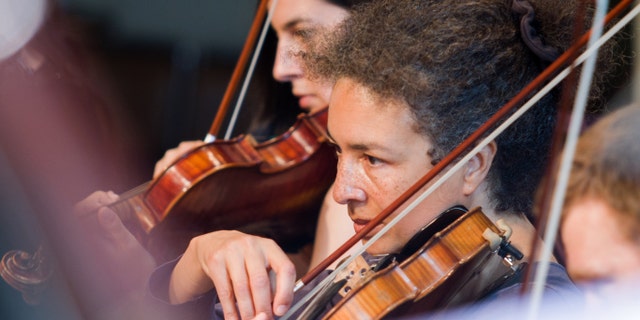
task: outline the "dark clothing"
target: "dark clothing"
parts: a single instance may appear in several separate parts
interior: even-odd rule
[[[515,283],[501,287],[479,301],[473,304],[452,309],[436,314],[429,314],[429,319],[443,320],[454,319],[493,320],[501,318],[507,315],[518,315],[517,318],[527,318],[531,301],[530,296],[522,294],[522,290],[524,277],[520,277],[519,281]],[[547,305],[563,305],[568,310],[581,310],[584,306],[583,293],[570,279],[565,269],[562,265],[555,263],[550,263],[548,273],[545,284],[540,309],[545,312]],[[533,286],[532,278],[527,285],[529,292]],[[406,318],[408,319],[419,319],[424,318],[421,316]]]

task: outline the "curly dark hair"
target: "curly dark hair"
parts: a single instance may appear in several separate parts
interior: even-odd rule
[[[309,73],[333,81],[342,78],[348,78],[368,88],[381,99],[399,99],[409,105],[422,133],[435,144],[430,154],[436,163],[451,151],[539,74],[547,64],[533,53],[523,42],[518,24],[520,16],[511,9],[512,0],[377,0],[365,5],[356,7],[349,18],[319,44],[310,44],[311,48],[305,56]],[[489,173],[490,193],[498,212],[509,211],[523,212],[532,218],[533,196],[543,174],[549,153],[551,137],[556,121],[556,107],[559,94],[558,89],[547,96],[496,139],[498,151]],[[531,2],[535,10],[535,25],[546,44],[564,52],[570,45],[578,0],[536,0]]]
[[[349,9],[360,4],[368,2],[373,0],[325,0],[325,1],[339,6],[344,8]]]

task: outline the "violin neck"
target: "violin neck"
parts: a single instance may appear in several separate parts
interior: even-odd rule
[[[144,200],[144,191],[148,189],[148,182],[139,186],[120,195],[120,199],[117,201],[107,206],[115,212],[123,223],[132,233],[137,239],[143,243],[145,238],[158,222],[156,217],[146,204]]]

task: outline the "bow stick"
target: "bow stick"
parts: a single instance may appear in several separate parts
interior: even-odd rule
[[[247,89],[267,33],[271,19],[277,0],[273,0],[268,14],[262,27],[260,29],[260,22],[267,12],[267,4],[270,0],[261,0],[248,36],[242,51],[224,95],[215,118],[204,140],[206,142],[214,142],[226,115],[233,95],[237,90],[241,75],[247,64],[252,46],[256,43],[258,32],[261,29],[262,31],[254,52],[250,65],[233,112],[232,118],[225,134],[225,139],[229,139],[235,125],[236,120]]]
[[[546,225],[539,266],[536,270],[533,285],[528,313],[528,319],[537,319],[539,308],[541,303],[545,280],[548,274],[549,264],[552,254],[552,247],[555,242],[571,167],[573,161],[582,123],[596,62],[598,49],[602,43],[610,38],[635,17],[640,11],[640,5],[636,5],[625,17],[603,36],[601,37],[604,24],[604,18],[608,5],[608,0],[599,0],[594,14],[593,35],[589,40],[588,51],[594,51],[586,62],[580,77],[580,81],[570,120],[565,144],[563,150],[554,188]]]
[[[590,36],[590,31],[581,37],[575,44],[548,67],[495,114],[445,157],[420,179],[373,219],[361,230],[351,237],[340,247],[297,282],[294,291],[298,290],[314,278],[367,234],[376,226],[405,203],[425,185],[452,163],[502,119],[547,79],[554,75],[562,67],[567,65],[571,56],[570,51],[582,48],[587,42]],[[347,265],[383,235],[458,170],[481,149],[492,141],[538,101],[550,91],[570,73],[570,68],[566,68],[513,114],[446,172],[388,223],[365,244],[339,266],[338,266],[333,274],[337,274]],[[282,319],[287,319],[323,287],[331,281],[331,277],[327,277],[284,315]],[[623,0],[605,16],[605,23],[609,22],[628,6],[631,0]],[[615,30],[622,28],[620,22],[595,43],[597,48],[613,36]],[[580,64],[593,52],[594,47],[586,51],[575,61],[576,66]]]

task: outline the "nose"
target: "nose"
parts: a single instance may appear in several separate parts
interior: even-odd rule
[[[335,201],[341,204],[347,204],[350,202],[361,202],[366,200],[366,193],[361,186],[361,180],[356,167],[347,163],[339,158],[336,178],[333,187],[333,197]]]
[[[296,51],[294,46],[283,41],[279,41],[276,52],[276,55],[272,72],[275,80],[282,82],[289,82],[294,80],[303,76],[302,68],[298,57],[296,57]]]

